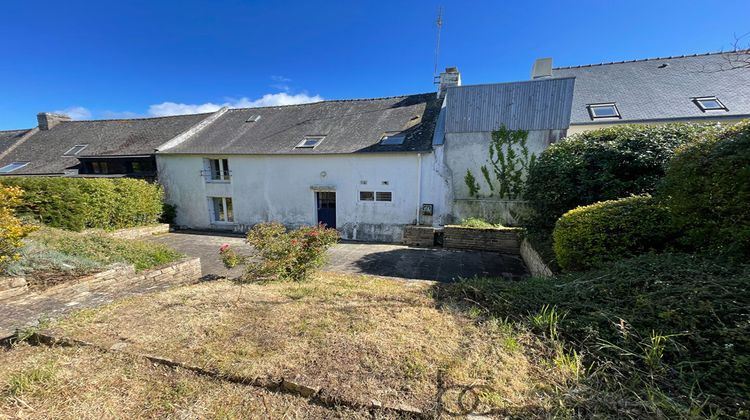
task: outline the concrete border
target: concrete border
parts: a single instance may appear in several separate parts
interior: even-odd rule
[[[551,277],[555,274],[553,272],[541,257],[528,240],[524,238],[520,245],[520,254],[527,268],[532,276],[547,277]]]

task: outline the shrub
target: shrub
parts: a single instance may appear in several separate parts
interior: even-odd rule
[[[676,227],[684,234],[680,241],[693,248],[711,248],[728,249],[750,255],[750,121],[745,121],[726,129],[714,136],[680,148],[670,164],[661,193],[667,197]]]
[[[525,223],[541,230],[550,230],[558,218],[567,211],[576,207],[601,201],[654,192],[659,181],[664,175],[665,169],[676,148],[714,130],[715,125],[705,124],[675,124],[658,125],[632,125],[612,127],[573,135],[545,150],[531,166],[527,180],[526,198],[532,211]]]
[[[226,244],[219,248],[224,264],[229,268],[242,264],[246,266],[246,277],[252,279],[274,279],[300,281],[307,279],[314,270],[323,264],[326,250],[338,241],[338,232],[334,229],[329,229],[321,225],[313,227],[304,227],[290,231],[283,225],[279,223],[263,223],[254,226],[248,233],[247,241],[253,248],[255,255],[251,256],[240,256]]]
[[[471,217],[464,219],[460,222],[460,225],[465,227],[480,228],[501,228],[504,226],[501,224],[494,224],[480,218]]]
[[[0,179],[1,184],[23,188],[25,193],[18,209],[19,214],[29,215],[49,226],[78,231],[88,228],[115,229],[157,223],[161,215],[163,192],[160,186],[136,179],[97,179],[49,177],[11,177]]]
[[[661,250],[673,236],[670,227],[668,209],[649,196],[633,196],[626,198],[601,202],[586,206],[579,207],[564,214],[558,221],[553,232],[553,245],[559,266],[565,270],[581,270],[597,267],[607,262],[625,258],[654,250]]]
[[[22,190],[16,187],[2,187],[0,190],[0,271],[4,272],[9,264],[20,259],[19,249],[23,246],[22,239],[35,229],[34,227],[23,223],[15,216],[14,208],[20,204],[23,193]]]

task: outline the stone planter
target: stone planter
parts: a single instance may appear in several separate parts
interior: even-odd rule
[[[520,254],[521,234],[525,231],[521,228],[508,227],[498,228],[476,228],[453,225],[447,225],[444,229],[444,247],[451,249],[464,249],[497,252],[507,254]]]

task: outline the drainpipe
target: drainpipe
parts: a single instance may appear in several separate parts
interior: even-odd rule
[[[421,225],[421,213],[420,209],[421,193],[421,174],[422,158],[422,154],[418,152],[418,156],[417,189],[417,196],[416,194],[417,200],[416,217],[417,225]]]

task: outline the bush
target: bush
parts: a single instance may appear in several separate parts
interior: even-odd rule
[[[667,197],[676,227],[683,233],[682,243],[696,249],[709,248],[739,251],[745,255],[750,255],[750,121],[745,121],[726,129],[714,136],[680,148],[670,164],[661,193]]]
[[[279,223],[263,223],[254,226],[248,233],[247,241],[253,248],[255,255],[251,256],[240,256],[227,245],[223,245],[220,250],[224,264],[229,268],[242,264],[246,266],[246,277],[252,279],[273,279],[300,281],[307,279],[314,270],[323,265],[326,250],[338,241],[338,232],[334,229],[328,229],[321,225],[288,231],[285,226]]]
[[[579,207],[566,213],[557,221],[553,234],[553,245],[558,265],[565,270],[583,270],[600,266],[604,263],[633,256],[653,250],[661,250],[673,236],[670,226],[668,209],[649,196],[632,196],[624,199],[606,201],[586,206]]]
[[[494,317],[528,323],[529,317],[544,307],[555,308],[561,315],[557,324],[557,333],[565,341],[576,344],[580,354],[587,354],[586,364],[594,362],[595,378],[604,379],[610,389],[624,387],[626,396],[637,395],[648,403],[661,404],[662,415],[648,414],[648,418],[696,418],[696,412],[713,413],[716,418],[744,412],[745,417],[750,408],[747,398],[750,393],[750,325],[746,306],[750,300],[750,266],[733,264],[721,259],[695,255],[665,253],[644,255],[609,264],[601,269],[549,278],[533,278],[523,282],[509,282],[501,279],[485,278],[438,285],[436,297],[473,303]],[[670,398],[659,400],[660,392]],[[663,412],[672,409],[678,412]]]
[[[501,224],[494,224],[480,218],[471,217],[464,219],[460,222],[460,226],[466,227],[477,228],[500,228],[505,227]]]
[[[675,124],[658,125],[632,125],[612,127],[573,135],[551,146],[542,153],[530,168],[525,196],[533,213],[525,222],[531,227],[541,230],[550,230],[558,218],[567,211],[576,207],[601,201],[654,192],[660,179],[664,176],[665,169],[676,148],[714,130],[715,125],[703,124]]]
[[[78,231],[88,228],[116,229],[157,223],[161,215],[163,192],[160,186],[136,179],[104,179],[33,177],[0,178],[0,184],[21,187],[25,192],[22,201],[18,208],[19,214],[31,216],[49,226]]]
[[[21,199],[23,194],[22,190],[16,187],[2,187],[0,190],[0,272],[4,272],[9,264],[20,259],[20,255],[19,250],[23,245],[22,239],[35,229],[34,227],[23,223],[16,217],[14,209],[21,203]]]

